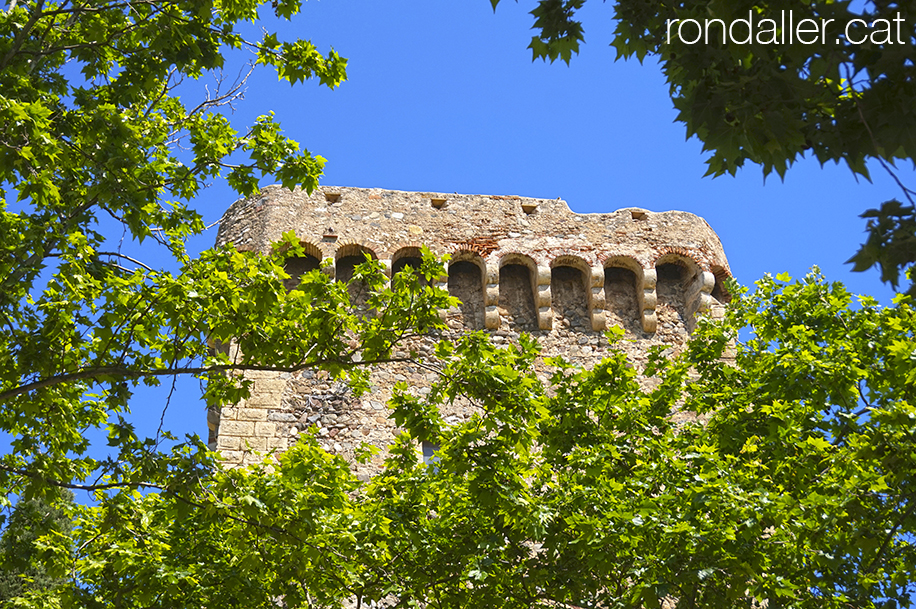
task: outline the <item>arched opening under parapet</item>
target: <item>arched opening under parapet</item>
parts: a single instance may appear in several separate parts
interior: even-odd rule
[[[455,310],[449,312],[449,317],[455,319],[465,328],[471,330],[480,330],[485,328],[484,275],[481,259],[477,256],[464,255],[455,257],[449,264],[448,275],[448,290],[450,295],[458,298],[460,302]]]
[[[638,264],[633,260],[630,264],[624,261],[614,260],[605,269],[605,280],[604,285],[606,305],[607,326],[615,325],[622,328],[628,333],[636,334],[642,330],[642,313],[639,307],[638,291],[639,287],[638,275],[634,268],[639,269]]]
[[[295,289],[300,284],[302,275],[319,268],[322,256],[321,250],[313,244],[303,240],[300,244],[304,250],[304,255],[300,256],[289,256],[284,262],[284,269],[289,276],[289,278],[283,280],[284,288],[288,291]]]
[[[417,271],[421,268],[422,256],[419,247],[406,247],[398,250],[392,257],[391,276],[392,286],[394,286],[394,281],[397,274],[407,268]],[[428,285],[427,279],[420,277],[421,285]]]
[[[335,275],[337,281],[348,283],[347,289],[352,307],[364,310],[369,296],[368,286],[362,281],[351,281],[356,266],[365,262],[367,253],[373,259],[378,258],[371,249],[357,244],[348,244],[340,247],[337,252]]]
[[[579,258],[571,256],[565,256],[555,260],[551,266],[551,303],[554,316],[554,328],[579,332],[591,331],[591,324],[589,314],[589,286],[586,279],[590,276],[590,269],[586,263]]]
[[[534,291],[537,268],[533,261],[526,256],[518,255],[504,257],[500,264],[499,279],[499,306],[502,310],[501,314],[508,322],[510,329],[529,332],[537,330],[539,326]]]
[[[293,290],[300,284],[302,275],[307,273],[320,267],[320,259],[314,256],[307,255],[302,257],[292,257],[287,259],[284,263],[284,269],[290,277],[283,281],[284,286],[287,291]]]
[[[690,283],[695,280],[698,273],[698,268],[696,264],[681,257],[666,255],[656,261],[657,285],[656,289],[657,301],[658,334],[672,338],[686,338],[690,324],[687,311],[687,293]]]
[[[711,294],[712,297],[721,304],[724,304],[731,301],[731,295],[726,288],[723,282],[730,277],[730,273],[724,268],[720,266],[712,265],[711,270],[715,277],[715,284]]]

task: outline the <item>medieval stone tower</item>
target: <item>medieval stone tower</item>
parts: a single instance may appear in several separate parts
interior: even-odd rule
[[[680,211],[656,213],[633,207],[603,214],[576,214],[561,200],[323,187],[312,194],[270,186],[251,198],[234,203],[221,220],[217,242],[266,253],[283,232],[294,231],[309,255],[287,261],[291,288],[299,275],[330,259],[334,262],[328,269],[338,280],[347,281],[366,253],[382,262],[391,276],[417,261],[422,244],[441,255],[450,254],[446,289],[463,304],[444,313],[450,333],[485,329],[496,343],[513,342],[524,331],[538,338],[545,356],[561,355],[576,364],[589,367],[603,358],[609,345],[603,331],[616,324],[626,332],[622,348],[637,367],[645,360],[649,346],[665,344],[677,349],[683,345],[700,315],[720,317],[726,294],[721,282],[731,274],[718,236],[702,218]],[[421,367],[399,362],[373,368],[371,392],[356,400],[345,386],[310,370],[298,374],[248,373],[254,385],[248,401],[209,414],[210,442],[231,465],[261,460],[265,451],[285,450],[314,425],[323,448],[350,459],[364,441],[382,449],[373,463],[360,467],[360,476],[369,476],[381,464],[386,448],[397,431],[384,406],[396,381],[405,381],[421,395],[436,376]],[[459,421],[471,415],[470,408],[457,403],[445,416],[447,421]],[[410,346],[422,355],[432,356],[432,337]]]

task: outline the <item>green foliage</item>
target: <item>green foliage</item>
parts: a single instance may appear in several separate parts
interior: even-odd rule
[[[868,219],[867,227],[868,237],[866,242],[856,254],[848,261],[854,264],[854,271],[864,271],[876,265],[880,268],[882,281],[888,283],[896,290],[899,284],[901,269],[911,280],[908,292],[911,296],[916,296],[916,279],[913,275],[913,269],[916,262],[916,206],[903,204],[896,200],[886,201],[879,209],[869,209],[861,216]]]
[[[237,22],[255,19],[260,5],[252,0],[218,2],[12,3],[0,17],[0,393],[0,428],[11,440],[0,461],[3,502],[22,497],[2,539],[3,568],[32,578],[31,587],[9,588],[6,605],[23,608],[338,607],[350,599],[408,606],[473,607],[657,607],[666,595],[694,607],[873,607],[906,604],[914,576],[916,317],[907,297],[884,309],[865,299],[854,308],[847,292],[814,276],[793,285],[766,279],[753,297],[736,298],[725,325],[702,324],[685,354],[670,360],[657,352],[642,373],[617,353],[589,372],[554,359],[549,383],[539,378],[538,344],[524,336],[516,346],[496,347],[481,333],[437,345],[440,380],[420,399],[401,389],[391,402],[392,415],[404,430],[380,475],[362,485],[340,457],[329,456],[308,436],[271,465],[224,471],[198,437],[164,446],[134,429],[130,412],[136,387],[187,374],[203,380],[210,405],[233,403],[248,394],[239,371],[323,368],[366,389],[365,364],[389,360],[395,343],[442,326],[437,312],[455,302],[434,285],[445,269],[427,250],[419,267],[387,281],[378,263],[367,259],[353,274],[369,295],[358,302],[319,269],[304,275],[297,290],[284,291],[284,258],[304,253],[291,233],[268,256],[217,248],[191,260],[183,243],[204,225],[187,203],[208,179],[223,174],[240,194],[255,192],[258,176],[274,174],[286,185],[314,188],[322,163],[285,138],[270,115],[239,133],[218,110],[238,91],[233,88],[190,108],[173,94],[177,82],[219,69],[226,49],[248,48],[291,83],[313,77],[332,87],[343,78],[344,60],[302,41],[280,42],[273,34],[249,43],[236,30]],[[536,16],[546,33],[532,49],[567,61],[583,30],[565,24],[582,2],[547,2]],[[135,261],[105,239],[100,217],[112,217],[130,237],[169,255],[174,272]],[[439,407],[464,400],[478,407],[478,415],[462,425],[446,426]],[[434,468],[420,463],[414,446],[423,439],[441,446]],[[103,430],[112,450],[105,460],[90,453],[89,430]],[[93,505],[66,505],[60,487],[92,492]],[[752,338],[737,345],[736,366],[721,358],[745,326]],[[297,13],[298,2],[282,0],[271,5],[281,18]],[[211,345],[237,345],[227,354]]]
[[[68,547],[64,544],[61,556],[48,555],[42,539],[50,537],[68,538],[73,528],[69,513],[72,509],[73,493],[65,492],[48,500],[36,499],[19,501],[12,511],[0,540],[0,603],[10,603],[13,599],[25,596],[53,598],[53,589],[64,582],[63,578],[50,575],[46,562],[57,563],[61,558],[65,562],[69,555]]]
[[[916,132],[912,101],[916,96],[916,2],[878,2],[769,0],[765,2],[616,0],[614,8],[615,32],[611,43],[620,58],[655,56],[660,60],[679,121],[685,125],[687,137],[697,136],[709,154],[707,176],[733,175],[748,162],[761,165],[765,176],[775,172],[781,177],[798,160],[807,155],[821,162],[845,163],[853,173],[869,178],[867,160],[874,160],[891,173],[896,160],[916,161]],[[853,259],[857,271],[880,265],[883,279],[896,288],[898,274],[916,259],[912,225],[905,220],[916,212],[909,189],[903,187],[909,204],[898,208],[867,211],[869,239]],[[531,44],[536,59],[567,61],[584,39],[584,28],[576,13],[585,3],[538,0],[532,13],[538,33]],[[797,41],[798,23],[809,18],[817,28],[815,40],[808,34],[804,45]],[[761,21],[772,19],[772,34]],[[752,30],[738,20],[753,22]],[[677,34],[684,23],[683,38]]]
[[[637,372],[620,352],[589,371],[554,358],[548,383],[538,378],[537,342],[523,337],[518,346],[493,346],[482,333],[438,344],[439,381],[421,399],[400,391],[388,405],[405,433],[393,447],[381,475],[359,484],[342,458],[325,454],[308,435],[273,466],[207,473],[187,495],[123,493],[79,514],[74,535],[73,579],[56,593],[61,606],[112,607],[243,606],[331,607],[350,601],[405,607],[659,607],[667,597],[682,607],[908,607],[916,570],[916,497],[916,314],[908,297],[885,309],[813,274],[800,282],[764,278],[753,296],[736,296],[724,324],[701,323],[685,353],[672,359],[656,355],[649,372]],[[438,413],[442,405],[464,399],[479,407],[477,417],[449,427]],[[434,467],[419,462],[416,441],[432,441],[440,446]],[[738,328],[744,328],[750,338],[737,342]]]
[[[157,489],[168,496],[185,497],[213,472],[215,457],[196,436],[181,442],[166,430],[138,431],[131,413],[136,388],[191,374],[205,383],[205,398],[212,407],[236,402],[249,391],[239,371],[323,368],[360,386],[365,364],[389,358],[393,343],[441,324],[437,311],[452,302],[441,290],[430,288],[420,293],[391,292],[378,265],[359,269],[357,279],[372,287],[371,303],[378,316],[367,318],[350,302],[346,288],[319,272],[308,274],[295,292],[282,289],[284,257],[302,252],[291,235],[284,246],[268,257],[221,247],[193,259],[185,252],[185,240],[204,231],[202,219],[188,203],[209,180],[222,175],[241,196],[255,193],[260,177],[271,175],[287,187],[315,188],[324,161],[285,137],[271,114],[259,117],[252,126],[237,131],[221,109],[239,97],[245,81],[219,86],[193,102],[192,81],[217,77],[227,52],[243,50],[293,84],[312,77],[333,88],[345,78],[346,60],[331,51],[323,55],[308,40],[282,42],[270,33],[254,41],[243,38],[239,22],[255,19],[264,6],[258,0],[150,2],[88,2],[33,0],[10,3],[0,14],[0,428],[7,449],[0,457],[0,482],[4,506],[17,495],[27,507],[33,499],[50,501],[61,487],[102,492],[100,507],[109,514],[139,490]],[[299,12],[299,1],[273,2],[276,15],[287,18]],[[142,244],[147,263],[129,256],[120,243]],[[427,254],[422,272],[439,277],[443,268]],[[63,542],[49,533],[45,542],[65,556]],[[109,450],[90,447],[92,437],[106,436]],[[55,576],[74,576],[63,559]],[[231,354],[211,347],[234,344]]]

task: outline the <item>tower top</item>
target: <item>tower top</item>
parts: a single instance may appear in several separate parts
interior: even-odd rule
[[[310,194],[271,185],[255,195],[232,205],[221,220],[217,243],[265,253],[284,233],[293,232],[302,244],[305,255],[287,259],[288,288],[294,288],[301,274],[319,267],[341,281],[349,281],[366,255],[379,260],[391,278],[404,267],[419,265],[421,246],[449,257],[447,277],[440,278],[441,285],[462,304],[441,314],[447,324],[446,336],[473,330],[487,331],[495,343],[515,342],[523,331],[537,339],[543,356],[559,356],[587,368],[605,358],[611,346],[603,331],[615,326],[622,328],[626,339],[613,345],[640,368],[654,345],[682,349],[699,315],[721,317],[727,295],[721,281],[731,274],[718,236],[701,217],[682,211],[653,212],[629,206],[610,213],[576,214],[561,199],[413,192],[324,186]],[[323,448],[351,459],[364,441],[381,449],[370,465],[352,465],[365,477],[377,471],[397,430],[384,409],[396,382],[404,381],[421,396],[430,386],[428,367],[403,362],[377,365],[370,369],[371,393],[357,400],[344,386],[310,370],[285,375],[266,372],[245,373],[254,382],[249,400],[210,415],[211,441],[229,463],[257,462],[265,450],[286,448],[315,426]],[[473,404],[457,401],[442,413],[446,421],[464,421],[475,412]],[[422,336],[404,349],[433,359],[435,336]],[[363,307],[366,290],[350,281],[350,302]],[[544,360],[538,362],[538,376],[550,376]]]

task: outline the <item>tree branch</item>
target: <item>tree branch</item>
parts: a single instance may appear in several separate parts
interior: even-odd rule
[[[267,365],[230,364],[211,366],[153,369],[134,369],[122,366],[101,366],[53,376],[0,392],[0,402],[29,392],[69,382],[105,376],[120,377],[126,379],[135,378],[230,372],[260,371],[293,373],[307,369],[332,364],[338,365],[346,369],[384,363],[397,363],[413,361],[408,357],[391,357],[356,362],[351,360],[337,359],[327,359],[317,360],[290,367],[266,366]]]

